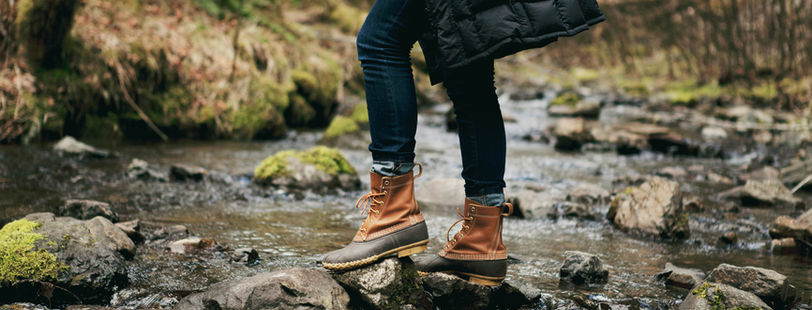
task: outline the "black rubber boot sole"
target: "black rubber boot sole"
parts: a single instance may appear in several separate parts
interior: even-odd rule
[[[342,271],[354,269],[372,264],[384,258],[392,256],[404,257],[425,251],[429,242],[427,228],[425,222],[420,223],[372,240],[360,242],[353,242],[341,249],[326,254],[321,262],[323,267],[330,270]]]
[[[420,258],[415,261],[417,267],[420,273],[424,275],[429,272],[440,272],[455,275],[467,280],[472,283],[489,286],[498,286],[505,279],[507,268],[507,259],[493,260],[479,260],[473,261],[448,259],[442,256],[436,255],[437,256]]]

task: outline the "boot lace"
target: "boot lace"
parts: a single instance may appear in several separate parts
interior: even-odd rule
[[[452,224],[447,231],[446,237],[448,242],[445,247],[449,247],[449,243],[455,243],[459,240],[458,237],[462,237],[461,232],[468,230],[470,226],[466,224],[473,220],[473,217],[468,217],[464,216],[460,209],[457,207],[458,214],[462,217]],[[462,229],[456,233],[454,239],[450,238],[450,232],[453,228],[455,226],[462,221]]]
[[[360,197],[356,203],[356,208],[362,208],[361,215],[368,210],[367,217],[359,229],[362,232],[366,233],[366,226],[371,214],[377,214],[381,211],[375,208],[375,207],[383,204],[383,201],[377,199],[377,197],[381,197],[386,195],[386,191],[379,193],[374,193],[370,192]]]

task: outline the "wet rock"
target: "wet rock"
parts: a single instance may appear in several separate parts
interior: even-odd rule
[[[665,239],[683,239],[689,236],[688,216],[682,205],[682,195],[678,183],[658,177],[655,177],[637,187],[631,187],[616,196],[611,203],[606,217],[617,227],[624,231],[658,237]]]
[[[558,216],[555,204],[561,202],[565,201],[566,195],[563,193],[555,190],[551,190],[542,192],[536,192],[531,190],[523,189],[516,192],[513,196],[508,199],[514,206],[514,213],[518,213],[522,215],[523,218],[530,218],[534,219],[545,218],[555,218]]]
[[[188,236],[189,232],[187,227],[183,225],[170,225],[172,226],[163,227],[153,232],[153,239],[179,239],[184,238]]]
[[[375,264],[355,270],[334,273],[333,277],[353,296],[353,300],[357,300],[367,307],[379,309],[393,309],[403,305],[410,304],[418,308],[430,308],[430,304],[423,289],[414,263],[408,258],[389,258]]]
[[[689,289],[693,288],[702,283],[702,281],[705,276],[703,272],[697,269],[684,268],[678,267],[670,263],[666,263],[664,270],[655,276],[659,280],[665,282],[666,286],[678,287],[680,288]]]
[[[739,176],[739,183],[745,183],[749,180],[758,181],[765,181],[780,180],[780,171],[772,167],[766,166]]]
[[[108,203],[89,200],[67,200],[65,204],[59,208],[59,215],[71,217],[83,220],[91,219],[97,216],[100,216],[108,219],[113,222],[117,222],[119,219],[118,213],[114,212]]]
[[[608,271],[603,265],[601,261],[596,255],[588,253],[576,251],[566,251],[564,254],[565,260],[559,271],[560,280],[567,281],[577,284],[595,284],[606,283],[608,279]]]
[[[688,173],[684,168],[680,167],[666,167],[658,170],[655,174],[658,176],[666,177],[671,179],[675,179],[684,178],[688,175]]]
[[[150,181],[167,182],[167,177],[156,171],[150,168],[148,163],[146,161],[136,158],[134,158],[128,166],[127,169],[126,174],[129,178]]]
[[[550,130],[555,138],[555,149],[563,151],[575,151],[580,150],[581,146],[585,143],[592,141],[593,139],[586,122],[583,118],[563,118],[557,120]]]
[[[344,290],[326,271],[306,268],[290,268],[278,271],[262,273],[246,278],[218,283],[213,285],[203,292],[191,295],[181,300],[174,308],[179,310],[196,309],[328,309],[349,309],[350,298]]]
[[[754,309],[773,310],[755,295],[724,284],[704,282],[704,283],[693,289],[679,306],[679,310],[705,310],[728,309]]]
[[[465,199],[464,182],[461,178],[435,178],[420,183],[415,190],[415,196],[421,209],[430,210],[436,210],[447,211],[449,214],[454,212],[455,208],[461,206]]]
[[[554,207],[556,211],[556,217],[573,218],[577,218],[587,220],[596,220],[598,216],[591,207],[581,203],[569,202],[561,202],[559,203],[554,203]]]
[[[271,186],[297,190],[310,190],[318,192],[322,192],[335,189],[352,190],[360,189],[361,181],[355,169],[346,159],[338,149],[322,146],[318,146],[304,151],[290,150],[281,151],[265,159],[256,170],[252,179],[254,183],[264,186]]]
[[[567,201],[589,205],[600,205],[607,204],[611,195],[608,191],[599,186],[588,183],[582,183],[568,190],[566,198]]]
[[[167,247],[168,250],[174,253],[183,254],[198,253],[208,251],[217,250],[222,248],[215,240],[206,238],[192,237],[187,238],[171,242]]]
[[[546,96],[542,88],[538,88],[520,87],[514,91],[510,92],[509,96],[510,100],[517,101],[524,101],[542,99]]]
[[[703,202],[701,198],[694,196],[690,196],[692,197],[684,197],[683,200],[683,207],[685,211],[693,213],[700,212],[704,210],[704,206]]]
[[[812,174],[812,159],[808,159],[804,161],[796,161],[786,167],[781,169],[780,172],[782,182],[787,185],[794,188]],[[807,190],[812,190],[812,182],[808,182],[800,188]]]
[[[714,183],[727,184],[734,184],[734,181],[730,178],[716,173],[710,170],[707,174],[707,180]]]
[[[456,276],[443,273],[431,273],[421,278],[424,288],[431,297],[434,305],[440,309],[513,309],[532,304],[541,298],[540,291],[529,289],[522,290],[507,283],[494,287],[490,287],[471,283]]]
[[[788,283],[787,277],[779,273],[769,269],[748,266],[744,267],[740,267],[727,264],[722,264],[714,268],[708,275],[706,281],[729,285],[738,289],[752,293],[774,307],[787,304],[787,302],[793,298],[795,288]]]
[[[778,254],[791,254],[797,252],[797,246],[794,238],[784,238],[780,239],[774,239],[769,242],[767,246],[770,252]]]
[[[623,155],[627,155],[638,154],[643,150],[648,148],[648,143],[646,137],[642,135],[630,132],[621,128],[617,128],[614,126],[595,126],[590,132],[595,141],[602,144],[612,145],[617,153]]]
[[[77,298],[86,303],[106,303],[116,287],[121,287],[127,284],[127,275],[126,260],[134,256],[136,246],[125,234],[106,218],[98,217],[88,220],[80,220],[70,217],[57,217],[51,213],[33,213],[20,220],[9,223],[3,229],[4,233],[16,233],[18,237],[29,236],[23,239],[12,239],[0,238],[0,242],[31,240],[30,249],[20,243],[2,245],[3,251],[13,251],[5,254],[16,257],[17,268],[13,274],[6,273],[1,276],[10,278],[0,279],[0,302],[28,301],[35,302],[48,302],[53,305],[78,304]],[[52,295],[47,301],[44,296],[43,289]]]
[[[65,136],[53,146],[54,150],[62,154],[79,156],[81,157],[104,158],[109,157],[110,153],[108,151],[102,150],[81,142],[70,136]]]
[[[601,110],[601,102],[594,100],[580,100],[574,103],[570,104],[549,105],[548,110],[549,116],[560,117],[581,117],[593,119],[597,119]]]
[[[208,173],[206,169],[196,166],[181,164],[175,164],[170,167],[170,178],[175,181],[202,181]]]
[[[702,127],[701,134],[704,139],[714,141],[718,141],[726,139],[728,135],[725,129],[720,127],[710,126]]]
[[[129,221],[116,223],[115,225],[125,233],[133,242],[138,243],[145,241],[145,237],[140,231],[140,221],[137,219]]]
[[[728,244],[729,245],[734,244],[738,242],[738,237],[735,232],[727,232],[720,236],[718,240],[724,244]]]
[[[804,237],[808,229],[812,228],[812,210],[808,210],[795,219],[787,216],[779,216],[772,224],[769,230],[770,236],[775,239],[782,238],[792,238],[801,240],[807,242],[812,242],[810,239],[804,240]]]
[[[252,248],[240,248],[234,250],[231,256],[231,260],[235,262],[247,264],[253,264],[259,260],[259,252]]]
[[[780,181],[774,180],[748,180],[744,186],[739,186],[719,194],[720,198],[733,202],[746,207],[796,207],[802,204],[802,200],[793,196],[790,192]]]

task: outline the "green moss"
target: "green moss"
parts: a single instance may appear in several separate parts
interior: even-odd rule
[[[369,119],[367,105],[365,104],[359,104],[354,107],[351,116],[350,114],[350,118],[354,121],[359,124],[367,124],[369,123]]]
[[[338,28],[347,33],[357,34],[363,24],[365,17],[364,12],[352,6],[346,4],[341,1],[327,1],[330,2],[326,18],[338,27]]]
[[[326,55],[316,55],[319,57],[310,57],[310,62],[306,68],[291,71],[291,78],[296,88],[296,92],[303,97],[308,104],[313,108],[315,115],[312,121],[309,125],[314,126],[322,126],[327,124],[330,120],[337,102],[337,95],[339,83],[342,83],[342,69],[332,58]]]
[[[599,72],[595,70],[579,67],[577,67],[572,70],[571,74],[572,74],[574,78],[580,82],[592,82],[597,80],[600,76]]]
[[[572,92],[566,92],[562,94],[551,100],[550,106],[573,106],[577,104],[577,103],[581,101],[581,96],[576,93]]]
[[[30,63],[44,67],[52,68],[60,65],[65,57],[64,52],[64,45],[73,23],[74,16],[79,4],[79,0],[20,0],[17,4],[17,13],[15,19],[15,25],[19,41],[23,48],[22,53]]]
[[[288,159],[292,157],[296,158],[304,163],[315,165],[319,170],[331,175],[346,174],[356,174],[355,170],[352,166],[337,149],[323,146],[317,146],[304,151],[288,150],[281,151],[264,159],[260,165],[255,169],[254,178],[255,182],[264,183],[282,176],[289,175],[287,168],[289,164]]]
[[[686,79],[669,83],[666,87],[665,94],[672,104],[683,105],[694,104],[698,103],[701,98],[716,98],[722,95],[723,90],[715,83],[700,84],[691,79]]]
[[[293,127],[298,127],[307,126],[313,123],[316,113],[312,106],[309,105],[302,95],[296,92],[291,92],[289,95],[290,105],[289,109],[285,112],[285,117],[287,124]]]
[[[45,239],[45,235],[34,232],[42,224],[25,219],[21,219],[7,224],[0,231],[0,283],[14,283],[21,280],[42,281],[49,281],[57,278],[59,272],[67,269],[67,266],[58,262],[55,256],[44,249],[35,250],[35,243],[40,240]]]
[[[342,135],[359,132],[360,128],[356,122],[352,119],[348,117],[342,116],[336,116],[325,131],[324,136],[325,139],[332,139]]]
[[[290,105],[290,101],[288,95],[289,90],[293,86],[287,86],[272,80],[272,79],[265,75],[258,75],[251,79],[249,86],[249,93],[252,101],[262,104],[266,104],[275,107],[278,112],[283,113],[287,110]]]

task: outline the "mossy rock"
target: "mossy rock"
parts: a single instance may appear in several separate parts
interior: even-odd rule
[[[67,304],[88,303],[107,303],[116,289],[126,285],[128,280],[126,260],[133,257],[135,253],[135,245],[129,237],[106,218],[98,217],[88,220],[80,220],[69,217],[57,217],[51,213],[32,213],[22,219],[11,222],[0,230],[0,303],[27,302],[47,303],[54,308]],[[61,288],[53,291],[53,295],[47,298],[38,292],[49,284]]]
[[[231,110],[230,119],[233,126],[233,133],[236,138],[245,139],[256,139],[261,140],[274,139],[284,137],[287,129],[286,123],[284,118],[276,106],[272,102],[265,100],[253,100],[251,101],[244,101],[236,110]]]
[[[315,112],[315,117],[307,124],[310,126],[322,126],[328,123],[338,103],[337,98],[339,83],[342,83],[342,71],[338,64],[334,61],[325,57],[315,57],[310,62],[307,67],[298,69],[291,71],[291,78],[295,86],[297,93],[312,107]]]
[[[336,138],[343,135],[352,134],[360,132],[361,128],[356,121],[349,117],[341,116],[336,116],[331,122],[325,131],[324,135],[324,139],[328,140]]]
[[[53,254],[43,249],[35,249],[35,243],[47,237],[34,231],[41,226],[41,223],[25,219],[20,219],[7,224],[0,230],[0,286],[7,285],[12,285],[22,280],[35,281],[52,281],[56,279],[59,272],[69,267],[59,262]]]
[[[552,107],[555,106],[574,106],[582,100],[581,96],[574,92],[565,92],[555,97],[557,98],[552,99],[549,105]]]
[[[309,105],[304,97],[298,93],[294,92],[289,94],[290,106],[285,113],[285,119],[287,124],[292,127],[303,127],[313,123],[317,112]]]
[[[285,150],[268,157],[256,168],[253,179],[255,183],[265,186],[275,186],[296,189],[311,189],[317,191],[339,188],[350,190],[357,189],[360,185],[360,180],[355,169],[346,159],[338,149],[321,146],[318,146],[302,151],[292,150]]]
[[[49,68],[56,67],[63,62],[65,40],[69,35],[73,22],[75,13],[81,1],[75,0],[20,0],[17,4],[17,12],[14,24],[21,47],[21,55],[24,55],[31,64]]]
[[[369,118],[368,109],[366,104],[359,104],[354,107],[350,116],[350,118],[358,124],[360,125],[364,125],[369,124]]]
[[[691,290],[691,292],[681,304],[679,309],[703,310],[751,310],[772,309],[754,294],[723,284],[704,282]]]

